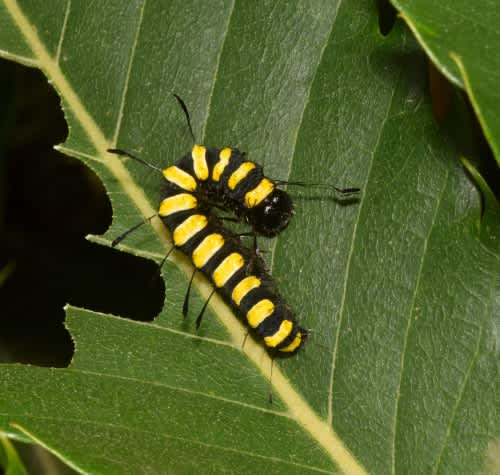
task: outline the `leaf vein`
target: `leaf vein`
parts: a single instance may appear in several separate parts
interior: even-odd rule
[[[476,348],[470,364],[465,375],[455,403],[452,409],[448,426],[446,429],[445,437],[444,437],[441,449],[435,463],[434,467],[433,474],[439,473],[439,467],[441,463],[441,460],[451,433],[451,428],[455,419],[457,415],[459,405],[462,400],[466,387],[469,381],[471,376],[472,370],[478,358],[480,351],[480,345],[484,327],[482,324],[477,340]]]
[[[126,97],[128,93],[131,74],[132,68],[136,55],[136,51],[140,32],[144,16],[144,11],[147,0],[144,0],[141,6],[134,39],[132,46],[124,84],[123,89],[122,96],[120,102],[117,121],[114,134],[113,135],[113,144],[116,144],[123,120],[125,104],[126,104]]]
[[[206,119],[202,127],[201,134],[202,144],[204,141],[209,114],[214,93],[217,75],[220,68],[221,60],[224,48],[224,43],[220,48],[219,54],[218,54],[214,71],[214,75],[211,90],[208,96]],[[235,0],[233,0],[232,3],[224,30],[223,36],[224,40],[226,39],[234,9],[235,4]]]
[[[56,51],[55,61],[59,64],[60,60],[60,57],[65,36],[66,29],[68,21],[71,8],[71,0],[68,0],[66,8],[65,15],[62,26],[57,48]]]
[[[405,366],[407,351],[408,340],[412,324],[416,298],[420,287],[423,269],[426,259],[428,242],[436,223],[439,207],[446,189],[446,186],[450,173],[448,169],[445,177],[439,197],[436,201],[435,210],[424,241],[422,251],[422,256],[416,277],[413,294],[409,306],[409,312],[407,320],[407,327],[405,332],[401,354],[400,367],[400,378],[396,389],[394,409],[392,452],[392,473],[396,474],[396,443],[399,419],[398,417],[401,388]]]
[[[351,243],[346,263],[346,267],[341,300],[338,313],[339,317],[335,339],[331,365],[328,399],[328,415],[327,419],[330,426],[333,424],[333,391],[337,358],[338,352],[341,329],[344,323],[345,307],[348,284],[356,240],[361,213],[364,208],[365,199],[362,199],[358,208],[356,220],[354,225]],[[365,182],[370,183],[369,179],[374,167],[375,158],[381,139],[384,129],[385,124],[388,119],[395,95],[395,88],[394,88],[387,106],[384,117],[380,122],[380,127],[378,136],[371,153],[370,165]]]

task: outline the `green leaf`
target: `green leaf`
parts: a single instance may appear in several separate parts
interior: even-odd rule
[[[480,233],[482,242],[486,245],[491,245],[494,252],[498,245],[497,239],[500,234],[500,204],[492,191],[481,175],[472,163],[463,157],[461,159],[464,166],[471,175],[479,189],[481,190],[481,195],[483,199],[481,216],[477,223],[477,227]]]
[[[372,1],[334,2],[124,2],[20,3],[4,0],[0,12],[0,52],[7,57],[42,69],[59,92],[70,129],[68,140],[58,148],[85,161],[102,179],[113,205],[114,220],[107,234],[92,239],[107,246],[120,233],[156,211],[160,178],[147,167],[106,154],[106,148],[116,146],[137,154],[160,168],[173,163],[192,145],[183,116],[171,95],[174,91],[187,101],[198,141],[216,146],[237,145],[264,166],[269,177],[363,187],[360,202],[341,205],[319,189],[291,190],[297,208],[290,227],[271,243],[266,256],[276,283],[303,326],[313,330],[306,347],[295,357],[274,362],[271,381],[274,403],[267,400],[271,362],[261,343],[246,337],[246,330],[217,296],[197,333],[192,320],[183,321],[180,310],[192,268],[188,260],[174,253],[163,269],[166,285],[165,307],[153,322],[141,323],[74,307],[67,308],[67,327],[75,341],[75,355],[69,369],[0,365],[0,429],[13,437],[35,440],[83,473],[333,473],[476,473],[486,463],[488,446],[499,433],[494,419],[495,335],[500,259],[499,245],[483,245],[476,225],[480,210],[479,194],[460,165],[455,143],[434,124],[425,85],[425,57],[401,23],[385,38],[378,33],[376,12]],[[123,244],[123,250],[160,261],[171,246],[166,231],[157,219],[133,233]],[[213,288],[200,276],[194,280],[199,293],[190,305],[198,310]]]
[[[498,163],[500,164],[500,96],[498,84],[500,84],[500,56],[496,53],[500,47],[500,10],[496,1],[482,0],[472,2],[465,0],[452,0],[437,2],[430,0],[409,1],[405,0],[391,0],[411,29],[433,62],[448,79],[465,89],[470,99],[483,130]]]
[[[22,462],[13,445],[8,438],[0,434],[0,467],[4,470],[1,472],[7,475],[27,475],[27,472]]]

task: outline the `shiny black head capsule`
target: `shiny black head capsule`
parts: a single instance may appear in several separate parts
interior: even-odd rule
[[[274,236],[287,227],[293,211],[293,204],[291,198],[285,191],[278,189],[274,189],[259,205],[249,210],[247,216],[249,223],[257,233],[269,237]]]

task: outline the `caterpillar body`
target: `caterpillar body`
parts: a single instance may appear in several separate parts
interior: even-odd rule
[[[292,201],[286,192],[277,188],[274,181],[264,176],[262,166],[245,159],[243,154],[234,148],[209,148],[195,144],[191,151],[175,164],[162,170],[164,181],[158,214],[171,233],[173,244],[191,259],[195,267],[208,277],[222,297],[263,341],[269,350],[291,355],[300,348],[308,334],[307,330],[298,325],[293,314],[277,291],[259,256],[254,252],[244,247],[239,237],[223,227],[220,221],[212,211],[213,205],[232,210],[242,220],[252,226],[255,232],[268,236],[274,236],[287,226],[293,210]]]
[[[286,192],[278,188],[280,184],[327,187],[343,200],[359,193],[359,188],[341,188],[323,183],[285,182],[268,178],[264,175],[262,166],[246,159],[244,154],[235,148],[210,148],[200,145],[194,145],[191,150],[174,165],[161,169],[125,151],[118,149],[108,149],[108,152],[131,158],[162,174],[164,179],[158,213],[130,228],[112,242],[113,247],[137,228],[155,216],[159,216],[171,233],[174,247],[179,249],[190,258],[196,270],[200,270],[213,284],[215,288],[233,309],[265,343],[269,351],[289,355],[295,353],[303,344],[309,332],[298,325],[292,312],[283,300],[258,253],[243,246],[240,237],[224,227],[212,209],[219,208],[232,211],[240,221],[252,226],[254,237],[258,234],[270,237],[279,234],[288,224],[293,212],[292,200]],[[185,115],[187,124],[192,138],[196,142],[187,108],[184,102],[178,95],[174,94]],[[198,325],[208,300],[197,320]],[[188,287],[185,304],[190,296]]]

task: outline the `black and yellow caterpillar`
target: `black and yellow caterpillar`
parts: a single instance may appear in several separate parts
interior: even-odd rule
[[[191,259],[194,266],[209,278],[223,298],[234,310],[263,340],[269,350],[290,354],[298,350],[309,332],[297,324],[293,314],[283,300],[258,256],[252,251],[244,247],[239,237],[223,227],[220,221],[212,212],[213,204],[230,209],[258,233],[268,236],[275,235],[287,226],[292,213],[292,201],[286,192],[277,188],[274,181],[265,177],[261,166],[247,159],[235,148],[208,148],[195,144],[191,151],[174,165],[161,171],[165,180],[162,190],[162,197],[158,213],[172,235],[173,244]]]
[[[327,184],[309,184],[301,182],[282,182],[265,177],[262,166],[246,159],[244,154],[235,148],[210,148],[200,145],[194,145],[191,150],[174,165],[161,169],[121,149],[109,149],[108,152],[129,157],[163,174],[164,180],[158,214],[171,233],[174,246],[190,258],[195,268],[207,276],[224,299],[263,341],[269,350],[283,354],[291,354],[300,349],[309,332],[298,325],[292,312],[279,294],[262,260],[255,250],[244,247],[239,236],[226,229],[212,209],[219,208],[232,211],[240,221],[252,226],[254,235],[275,236],[287,226],[293,211],[292,200],[286,192],[277,187],[281,184],[328,187],[344,199],[360,192],[358,188],[341,189]],[[194,136],[187,107],[181,98],[174,94],[185,114],[188,127],[194,142]],[[113,241],[113,246],[145,222],[140,222]],[[198,325],[205,307],[197,320]]]

